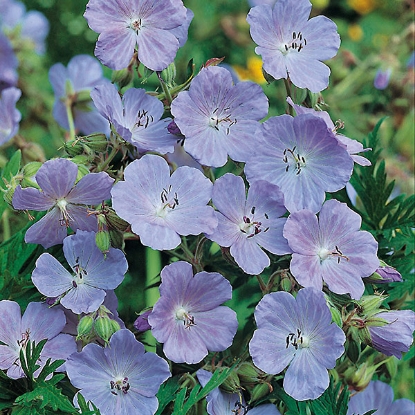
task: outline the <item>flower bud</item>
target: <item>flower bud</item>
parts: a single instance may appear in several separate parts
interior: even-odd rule
[[[66,152],[69,156],[74,157],[83,153],[84,151],[84,146],[79,138],[75,138],[77,139],[71,140],[69,141],[64,144],[64,148]]]
[[[272,392],[273,388],[272,388],[271,384],[263,382],[256,385],[255,386],[251,394],[251,398],[250,401],[251,403],[256,401],[262,398]]]
[[[96,233],[95,238],[96,244],[97,246],[100,250],[104,254],[108,252],[111,246],[110,235],[108,230],[100,230]]]
[[[87,136],[82,139],[82,140],[87,146],[89,148],[95,151],[99,152],[103,152],[107,149],[108,145],[108,141],[106,135],[101,133],[96,133]]]
[[[109,233],[111,244],[113,247],[118,249],[123,250],[125,245],[123,233],[115,229],[109,229]]]
[[[112,73],[111,82],[114,83],[118,84],[119,88],[121,89],[125,87],[131,83],[132,82],[134,73],[133,74],[132,66],[119,70],[113,71]]]
[[[357,368],[354,366],[347,368],[344,374],[344,377],[348,385],[352,388],[357,391],[361,391],[367,387],[376,371],[378,365],[374,365],[370,362],[365,362]]]
[[[360,310],[359,314],[365,317],[367,317],[379,312],[380,311],[380,307],[383,302],[387,297],[388,296],[378,295],[365,295],[367,296],[363,296],[360,300],[356,301],[356,304],[360,307],[361,311]]]
[[[108,342],[113,333],[117,332],[116,326],[112,323],[115,321],[111,319],[107,316],[99,316],[95,321],[94,328],[97,335],[106,342]],[[119,326],[118,324],[118,328],[119,330]]]
[[[92,332],[94,324],[94,320],[92,316],[90,315],[84,315],[86,316],[82,317],[78,324],[77,329],[77,339],[83,336],[88,336]]]
[[[220,386],[220,388],[224,391],[228,393],[238,393],[241,389],[239,378],[236,372],[232,371],[225,380]]]
[[[402,282],[402,277],[400,273],[394,268],[390,266],[383,261],[380,261],[380,267],[369,277],[365,278],[365,282],[368,282],[378,284],[388,283],[395,282]]]
[[[266,80],[267,84],[270,84],[274,82],[275,80],[276,79],[269,74],[262,68],[262,72],[265,80]]]
[[[109,228],[115,229],[123,232],[126,231],[129,226],[129,223],[122,219],[116,214],[114,210],[110,208],[106,214],[105,213],[106,219],[106,221]]]
[[[284,291],[289,292],[290,292],[291,288],[292,288],[292,284],[290,279],[288,278],[282,278],[281,283],[281,287]]]
[[[236,371],[240,380],[243,384],[255,384],[257,383],[260,376],[260,372],[258,370],[252,363],[248,362],[243,362],[237,367]]]
[[[148,310],[147,310],[138,316],[138,318],[134,321],[133,325],[136,330],[140,333],[143,333],[151,329],[151,327],[149,323],[148,322],[148,317],[152,310],[152,309]]]
[[[176,69],[174,62],[172,62],[168,67],[161,71],[161,74],[162,78],[168,87],[171,88],[175,85]]]

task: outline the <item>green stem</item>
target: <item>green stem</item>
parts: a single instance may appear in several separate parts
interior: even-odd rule
[[[11,232],[9,218],[9,214],[10,210],[7,208],[6,208],[2,215],[3,231],[3,241],[9,240],[11,236]]]
[[[169,105],[169,107],[172,101],[172,97],[170,91],[165,82],[162,78],[161,76],[161,72],[156,72],[162,88]]]
[[[109,154],[107,158],[103,163],[98,165],[97,168],[97,172],[105,171],[108,167],[109,165],[118,153],[119,151],[119,149],[115,147],[113,147],[110,154]]]
[[[70,99],[66,99],[65,102],[66,113],[67,115],[69,127],[70,140],[75,140],[76,136],[75,132],[75,128],[73,116],[72,107],[72,102]]]
[[[287,96],[288,97],[292,98],[291,83],[292,82],[288,79],[285,79],[284,77],[284,82],[286,90]],[[288,113],[292,116],[294,115],[294,111],[291,105],[287,104],[288,106]]]

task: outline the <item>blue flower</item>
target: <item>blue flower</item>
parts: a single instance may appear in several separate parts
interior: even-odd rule
[[[334,368],[336,361],[344,352],[345,334],[337,325],[331,322],[332,318],[323,293],[312,288],[304,288],[299,291],[296,298],[286,292],[275,292],[264,296],[257,306],[254,314],[257,326],[249,346],[249,351],[255,365],[260,369],[270,374],[278,374],[287,368],[284,378],[283,387],[287,394],[299,401],[318,398],[329,386],[329,376],[327,370]]]
[[[276,79],[289,78],[298,88],[307,88],[313,92],[318,92],[328,87],[330,69],[320,61],[329,59],[336,55],[340,44],[340,40],[335,23],[324,16],[318,16],[308,20],[312,6],[309,0],[280,0],[272,7],[267,4],[260,5],[251,9],[248,15],[247,20],[251,27],[250,32],[254,41],[258,46],[255,50],[257,54],[262,56],[264,70]]]

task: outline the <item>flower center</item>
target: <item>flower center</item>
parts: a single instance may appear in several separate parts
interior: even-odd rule
[[[62,199],[58,199],[56,205],[60,210],[62,216],[59,220],[61,226],[65,226],[68,227],[70,226],[70,222],[72,219],[69,214],[66,207],[67,207],[68,203],[67,202],[63,197]]]
[[[346,259],[344,260],[349,261],[349,258],[341,252],[338,246],[336,245],[334,250],[331,250],[331,251],[326,248],[320,248],[316,255],[318,255],[320,259],[320,263],[329,258],[329,257],[333,258],[337,258],[337,261],[339,264],[341,259]]]
[[[136,121],[136,122],[134,125],[134,127],[140,128],[139,127],[147,128],[151,122],[152,123],[154,120],[154,119],[152,115],[148,115],[148,111],[143,110],[139,110],[137,114]]]
[[[138,18],[133,20],[132,20],[129,27],[136,32],[137,35],[139,33],[137,32],[141,29],[142,23],[142,22],[140,18]]]
[[[191,329],[189,328],[196,325],[194,317],[184,308],[180,306],[180,308],[176,310],[176,320],[182,320],[185,327],[185,329]]]
[[[282,55],[287,55],[290,51],[294,51],[299,52],[305,47],[307,43],[301,32],[293,32],[292,34],[292,38],[288,42],[284,43],[280,46],[280,51],[284,54]]]
[[[88,274],[86,270],[79,264],[79,257],[77,257],[75,264],[73,267],[73,271],[75,272],[74,280],[72,282],[74,288],[77,288],[78,284],[83,284],[84,282],[83,277],[87,275]]]
[[[170,184],[167,189],[165,188],[164,187],[160,195],[161,203],[158,208],[156,212],[156,215],[160,217],[164,218],[170,210],[174,210],[179,204],[179,200],[178,197],[177,192],[172,193],[172,187]]]
[[[285,171],[288,172],[291,166],[292,167],[293,167],[296,175],[299,175],[304,167],[306,166],[306,161],[304,157],[299,154],[299,152],[296,152],[296,147],[295,145],[292,149],[286,148],[283,153],[283,161],[286,165]]]
[[[303,335],[300,329],[299,330],[298,328],[296,333],[289,333],[287,337],[286,338],[286,348],[290,347],[288,346],[293,346],[297,351],[298,349],[299,348],[305,348],[309,347],[309,339],[307,336]]]
[[[123,395],[124,394],[128,394],[127,393],[130,388],[130,385],[127,377],[123,377],[125,378],[119,378],[115,380],[111,380],[110,382],[110,386],[111,392],[112,394],[117,396],[121,391]]]
[[[261,232],[267,232],[269,229],[269,227],[265,227],[262,222],[255,218],[255,207],[252,207],[250,211],[250,216],[243,216],[243,221],[239,225],[241,232],[245,233],[247,238],[253,237]],[[261,220],[267,220],[269,219],[268,215],[265,213],[263,214],[264,219],[261,218]]]
[[[237,124],[237,119],[232,119],[232,114],[228,111],[231,109],[228,106],[221,111],[217,108],[211,113],[209,120],[209,126],[216,129],[218,132],[221,128],[225,130],[226,134],[229,135],[231,127]]]

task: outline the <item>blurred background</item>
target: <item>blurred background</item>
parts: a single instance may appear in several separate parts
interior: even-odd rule
[[[320,108],[330,113],[332,119],[344,121],[343,135],[362,141],[381,118],[386,117],[380,129],[381,141],[389,180],[396,180],[395,193],[414,194],[414,36],[415,32],[413,0],[311,0],[313,7],[312,15],[324,14],[337,24],[342,41],[338,55],[327,63],[332,71],[329,88],[322,92]],[[51,116],[54,97],[48,78],[48,69],[58,61],[66,65],[73,56],[80,54],[93,54],[97,34],[89,29],[83,16],[87,0],[23,0],[28,10],[38,10],[46,16],[50,24],[46,53],[39,55],[22,47],[18,52],[19,62],[19,86],[24,93],[17,105],[22,114],[19,137],[0,149],[0,170],[18,147],[22,150],[24,164],[35,159],[40,161],[63,154],[64,133]],[[183,0],[186,6],[196,14],[189,28],[189,40],[177,55],[177,84],[185,81],[188,62],[192,58],[197,70],[211,57],[224,58],[223,62],[232,68],[240,80],[251,80],[261,84],[270,101],[271,106],[269,116],[282,114],[286,111],[285,88],[282,81],[268,85],[262,75],[260,57],[255,54],[255,45],[250,37],[246,17],[251,5],[247,0]],[[149,249],[144,250],[137,241],[127,244],[131,271],[118,292],[120,300],[120,314],[130,327],[137,313],[148,301],[148,294],[138,289],[137,279],[155,280],[165,258]],[[413,397],[413,372],[408,362],[402,362],[402,370],[392,381],[396,397]],[[151,76],[144,84],[136,77],[134,86],[152,90],[158,85]],[[249,283],[245,289],[252,302],[259,300],[260,294],[257,284],[248,287]],[[105,75],[111,79],[111,70],[104,68]]]

